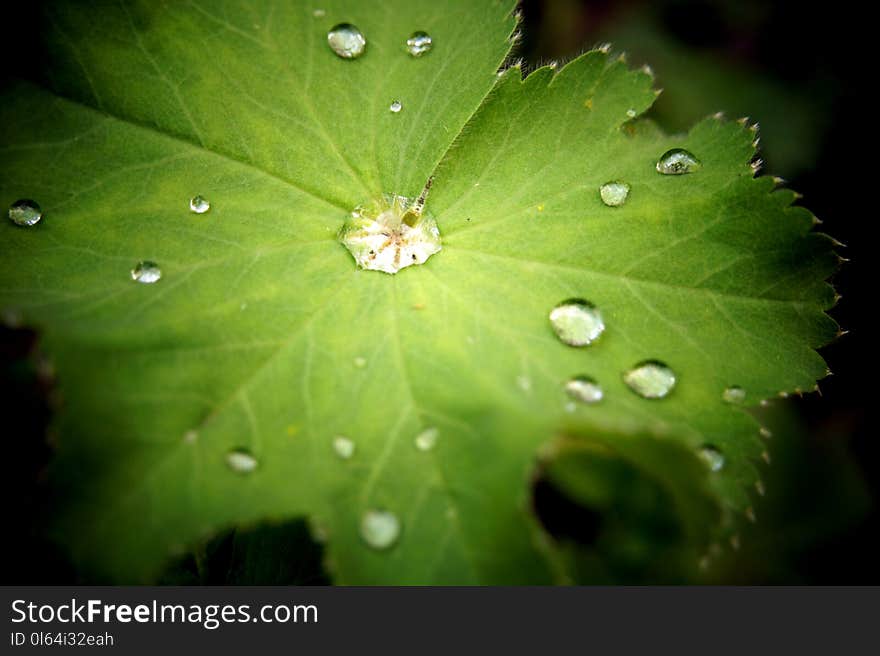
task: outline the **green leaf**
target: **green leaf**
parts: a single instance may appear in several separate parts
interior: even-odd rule
[[[326,567],[336,583],[538,583],[577,580],[584,571],[540,527],[528,499],[539,446],[560,439],[598,443],[661,487],[673,502],[687,552],[698,552],[747,508],[762,446],[756,421],[743,409],[721,402],[724,387],[737,384],[747,391],[746,406],[784,390],[810,389],[826,368],[814,349],[835,335],[835,324],[824,314],[834,297],[824,280],[837,265],[828,239],[810,232],[813,217],[768,178],[752,178],[753,133],[746,127],[710,119],[673,138],[632,117],[653,103],[652,79],[599,50],[587,53],[558,72],[543,68],[522,80],[516,67],[497,77],[514,25],[510,2],[323,2],[323,17],[307,5],[267,2],[121,3],[95,9],[63,3],[48,6],[43,34],[49,63],[40,79],[12,84],[3,93],[0,202],[34,197],[46,215],[34,228],[3,224],[0,305],[41,328],[46,349],[53,354],[64,403],[57,418],[58,452],[50,474],[59,492],[56,533],[91,580],[153,581],[170,557],[234,525],[303,517],[326,537]],[[425,209],[439,222],[443,250],[395,275],[359,269],[335,236],[352,208],[392,192],[415,198],[432,174],[435,180]],[[574,349],[557,340],[547,318],[555,304],[576,296],[597,305],[608,328],[593,345]],[[678,384],[665,399],[644,400],[626,387],[621,374],[644,359],[660,359],[674,370]],[[368,40],[364,57],[343,61],[327,47],[326,31],[339,21],[357,24]],[[371,548],[360,534],[368,510],[388,510],[399,520],[400,534],[387,549]],[[601,403],[570,409],[562,385],[580,373],[595,378],[605,390]],[[701,159],[701,169],[686,176],[659,175],[657,157],[672,147],[684,147]],[[605,207],[597,189],[609,180],[625,180],[632,190],[622,207]],[[142,259],[158,262],[163,278],[154,284],[135,284],[128,271]],[[434,49],[418,59],[406,54],[404,41],[416,29],[432,34]],[[727,464],[717,473],[695,465],[705,443],[722,450]],[[244,448],[258,463],[252,472],[232,471],[226,457]],[[343,460],[332,448],[337,435],[354,441],[354,454]],[[438,429],[434,448],[420,450],[414,438],[426,428]],[[193,215],[187,205],[196,193],[211,200],[209,213]]]

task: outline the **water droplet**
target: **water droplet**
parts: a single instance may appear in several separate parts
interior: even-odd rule
[[[424,31],[416,31],[408,38],[406,44],[408,53],[414,57],[419,57],[423,54],[431,50],[433,43],[432,37]]]
[[[346,460],[351,458],[354,454],[356,447],[354,441],[349,438],[340,435],[335,437],[333,440],[333,449],[337,456]]]
[[[686,150],[681,148],[674,148],[665,152],[656,163],[656,169],[659,173],[667,175],[678,175],[690,173],[699,169],[701,165],[699,161],[693,154]]]
[[[399,100],[395,100],[390,104],[389,109],[392,113],[398,113],[402,110],[402,104]]]
[[[401,528],[399,520],[395,514],[389,511],[381,510],[368,510],[362,517],[360,528],[361,535],[367,545],[375,549],[382,550],[387,549],[394,545],[399,537]]]
[[[347,59],[354,59],[359,57],[364,53],[366,46],[366,40],[358,28],[351,24],[347,23],[340,23],[331,28],[327,35],[328,43],[331,48],[339,57]]]
[[[361,268],[393,274],[408,266],[422,264],[431,256],[441,250],[440,232],[436,222],[431,215],[423,211],[426,190],[419,199],[414,200],[398,195],[384,195],[380,200],[356,207],[339,232],[339,240],[347,248]]]
[[[415,444],[418,449],[422,451],[428,451],[432,449],[436,443],[439,435],[439,430],[435,427],[429,427],[420,432],[415,438]]]
[[[627,117],[631,118],[635,118],[637,114],[636,110],[631,108],[626,111],[626,113]]]
[[[589,404],[598,403],[603,397],[603,391],[599,384],[592,378],[588,376],[581,375],[573,378],[565,383],[565,391],[572,399]]]
[[[226,456],[226,462],[230,469],[238,473],[245,474],[253,472],[258,467],[258,462],[254,456],[246,449],[242,448],[238,448],[228,452]]]
[[[571,346],[585,346],[590,344],[598,338],[604,331],[605,327],[600,311],[591,303],[582,299],[569,299],[557,305],[550,313],[549,318],[552,326],[560,340]]]
[[[322,18],[326,15],[326,11],[323,9],[318,8],[320,9],[314,9],[312,13],[314,18]]]
[[[740,404],[744,402],[746,395],[746,393],[744,389],[738,386],[730,386],[725,389],[722,394],[722,397],[725,402],[733,404]]]
[[[716,472],[722,469],[725,463],[725,456],[718,448],[712,445],[705,445],[699,449],[699,456],[706,464],[712,472]]]
[[[38,203],[29,199],[21,199],[14,202],[10,207],[8,211],[9,219],[15,224],[19,226],[28,227],[35,225],[42,219],[42,211]]]
[[[676,384],[676,377],[672,370],[662,362],[655,360],[645,360],[623,374],[623,381],[636,393],[644,398],[657,399],[666,397]]]
[[[600,197],[606,206],[615,207],[623,205],[627,199],[630,189],[630,185],[624,182],[618,181],[612,181],[604,183],[600,188]]]
[[[530,378],[526,375],[519,375],[516,379],[516,383],[518,388],[524,392],[529,392],[532,387],[532,382]]]
[[[365,368],[367,364],[367,360],[363,357],[359,356],[354,358],[353,363],[355,367],[360,368]]]
[[[147,284],[156,282],[160,279],[162,274],[158,265],[151,261],[140,261],[131,271],[131,277],[134,281]]]
[[[209,201],[200,195],[197,195],[190,199],[189,206],[191,211],[197,214],[203,214],[209,211],[211,206]]]

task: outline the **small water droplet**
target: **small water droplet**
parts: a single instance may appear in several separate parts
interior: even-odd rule
[[[636,110],[631,108],[626,111],[626,113],[627,117],[631,118],[635,118],[637,114]]]
[[[691,173],[697,170],[701,167],[701,163],[693,154],[686,150],[681,148],[674,148],[665,152],[656,163],[656,170],[660,173],[666,175],[678,175]]]
[[[154,283],[160,280],[162,274],[158,265],[151,261],[140,261],[131,271],[131,277],[134,281],[145,284]]]
[[[8,216],[11,221],[18,226],[27,227],[35,225],[42,219],[42,211],[38,203],[29,199],[21,199],[14,202],[10,207],[8,211]]]
[[[245,474],[253,472],[258,467],[258,462],[254,456],[246,449],[242,448],[238,448],[228,452],[226,456],[226,462],[230,469],[238,473]]]
[[[354,454],[356,447],[354,441],[349,438],[340,435],[335,437],[333,440],[333,449],[337,456],[345,460],[350,459]]]
[[[656,360],[645,360],[623,374],[623,381],[636,393],[644,398],[651,399],[658,399],[666,397],[676,384],[676,377],[673,371],[665,364]]]
[[[190,199],[189,205],[191,212],[198,214],[203,214],[209,211],[211,207],[210,203],[207,199],[200,195],[197,195]]]
[[[392,113],[398,113],[402,110],[402,104],[399,100],[395,100],[390,104],[389,109]]]
[[[323,9],[318,8],[320,9],[314,9],[312,13],[313,17],[318,18],[322,18],[326,15],[326,11]]]
[[[365,368],[367,364],[367,360],[363,357],[359,356],[354,358],[353,363],[355,367],[360,368]]]
[[[518,388],[524,392],[529,392],[532,387],[532,382],[530,378],[526,375],[519,375],[516,379],[516,383]]]
[[[340,23],[331,28],[327,36],[329,47],[340,57],[346,59],[355,59],[359,57],[364,53],[366,46],[366,40],[364,36],[357,27],[348,23]]]
[[[431,50],[433,43],[432,37],[424,31],[416,31],[408,38],[406,44],[408,53],[414,57],[418,57]]]
[[[393,274],[408,266],[422,264],[442,249],[439,229],[433,217],[424,210],[425,197],[430,184],[430,180],[419,198],[415,200],[397,195],[384,195],[381,199],[356,207],[340,229],[339,240],[351,253],[360,268]]]
[[[605,327],[600,311],[591,303],[582,299],[569,299],[559,304],[550,312],[549,317],[552,326],[560,340],[571,346],[585,346],[590,344],[598,338],[604,331]]]
[[[615,207],[623,205],[627,200],[630,189],[630,185],[624,182],[618,181],[608,181],[600,187],[600,197],[604,204],[611,207]]]
[[[361,536],[368,546],[380,550],[388,549],[395,544],[399,537],[401,528],[400,521],[394,513],[384,510],[368,510],[362,517],[360,528]]]
[[[439,435],[439,430],[435,427],[429,427],[420,432],[415,438],[414,442],[417,448],[422,451],[428,451],[432,449],[436,443]]]
[[[588,376],[582,375],[573,378],[565,383],[565,391],[574,400],[589,404],[597,403],[603,399],[603,390],[595,380]]]
[[[738,386],[730,386],[725,389],[722,394],[722,397],[725,402],[733,404],[740,404],[744,402],[746,395],[746,393],[744,389]]]
[[[717,472],[723,468],[726,460],[724,454],[716,447],[712,445],[705,445],[699,449],[699,456],[706,464],[712,472]]]

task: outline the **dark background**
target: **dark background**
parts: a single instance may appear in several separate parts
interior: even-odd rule
[[[614,52],[626,51],[631,66],[650,63],[657,77],[656,86],[666,89],[650,115],[669,131],[681,131],[702,117],[723,110],[730,119],[745,115],[760,123],[765,173],[783,176],[804,197],[801,202],[825,222],[821,228],[847,245],[839,253],[850,260],[832,280],[843,298],[831,313],[848,334],[821,350],[834,374],[820,383],[822,393],[791,400],[771,412],[792,415],[772,446],[776,458],[767,479],[768,495],[756,508],[760,521],[744,535],[739,552],[727,552],[705,581],[738,583],[880,583],[880,542],[876,534],[880,493],[880,449],[867,421],[867,409],[877,390],[874,350],[867,313],[874,279],[869,271],[875,218],[873,173],[877,155],[873,100],[878,82],[871,19],[854,6],[784,2],[687,0],[588,2],[580,0],[529,0],[523,3],[523,39],[518,53],[528,68],[555,60],[562,62],[599,43],[612,42]],[[40,354],[36,335],[26,329],[0,326],[0,407],[5,427],[3,440],[5,517],[0,584],[77,583],[77,576],[60,551],[39,536],[46,507],[45,466],[52,454],[49,424],[53,403],[53,374],[49,361]],[[320,547],[309,542],[304,526],[296,522],[257,533],[239,532],[223,536],[171,570],[166,582],[321,583]],[[2,75],[30,76],[40,68],[39,53],[30,51],[27,33],[37,10],[4,7],[0,12],[6,35],[2,41]],[[552,489],[539,485],[535,501],[545,525],[558,539],[589,540],[589,518]],[[238,555],[266,548],[294,549],[304,553],[303,565],[285,574],[286,580],[265,580],[242,564]]]

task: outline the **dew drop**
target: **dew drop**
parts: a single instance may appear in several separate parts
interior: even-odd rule
[[[399,100],[395,100],[390,104],[389,109],[392,113],[398,113],[402,110],[402,104]]]
[[[590,344],[598,338],[604,331],[605,327],[600,311],[591,303],[582,299],[569,299],[559,304],[550,312],[549,317],[552,326],[560,340],[571,346],[585,346]]]
[[[582,375],[573,378],[565,383],[565,391],[571,398],[582,403],[591,404],[601,401],[603,397],[603,391],[599,384],[592,378],[588,376]]]
[[[604,204],[611,207],[615,207],[623,205],[627,199],[630,191],[630,185],[624,182],[618,181],[610,181],[600,186],[600,196]]]
[[[368,510],[362,517],[360,528],[361,536],[368,546],[378,550],[387,549],[394,545],[399,537],[401,528],[400,521],[393,512],[382,510]]]
[[[29,199],[21,199],[14,202],[10,207],[8,211],[9,219],[18,226],[29,227],[38,223],[42,218],[42,211],[38,203]]]
[[[527,393],[531,391],[532,387],[532,382],[529,376],[525,375],[519,375],[516,379],[516,383],[518,388],[522,391]]]
[[[441,249],[441,239],[439,229],[433,217],[424,210],[424,200],[428,185],[422,195],[416,200],[397,195],[384,195],[381,199],[356,207],[339,231],[339,240],[351,253],[360,268],[393,274],[408,266],[422,264]]]
[[[744,402],[746,395],[746,393],[744,389],[738,386],[730,386],[723,391],[722,396],[723,401],[732,404],[740,404]]]
[[[320,9],[317,9],[313,10],[312,14],[314,18],[322,18],[326,15],[326,11],[323,9],[318,8]]]
[[[137,282],[147,284],[154,283],[160,280],[162,274],[158,265],[151,261],[140,261],[131,271],[131,279]]]
[[[238,448],[228,452],[226,456],[226,463],[230,469],[237,473],[245,474],[253,472],[258,467],[258,462],[254,456],[246,449],[242,448]]]
[[[656,360],[645,360],[623,374],[623,381],[638,395],[648,399],[658,399],[666,397],[676,384],[676,377],[673,371],[665,364]]]
[[[408,53],[414,57],[418,57],[431,50],[433,43],[432,37],[424,31],[416,31],[408,38],[406,44]]]
[[[716,472],[722,469],[725,463],[725,456],[718,448],[712,445],[705,445],[699,449],[699,456],[706,464],[712,472]]]
[[[361,369],[366,367],[368,361],[363,357],[359,356],[354,358],[353,363],[355,367]]]
[[[207,199],[200,195],[197,195],[190,199],[189,205],[191,212],[198,214],[203,214],[209,211],[211,207],[210,203]]]
[[[356,447],[354,441],[349,438],[340,435],[335,437],[332,442],[333,450],[339,458],[346,460],[351,458],[354,454]]]
[[[340,23],[331,28],[327,36],[329,47],[340,57],[346,59],[354,59],[359,57],[364,53],[366,46],[366,39],[357,27],[348,23]]]
[[[439,435],[439,430],[435,427],[429,427],[420,432],[415,438],[414,442],[417,448],[421,451],[430,451],[436,443]]]
[[[666,175],[678,175],[690,173],[697,170],[701,167],[701,163],[693,154],[686,150],[681,148],[674,148],[665,152],[656,163],[656,170],[660,173]]]
[[[634,118],[636,117],[637,113],[635,109],[629,108],[626,112],[627,117],[630,118]]]

